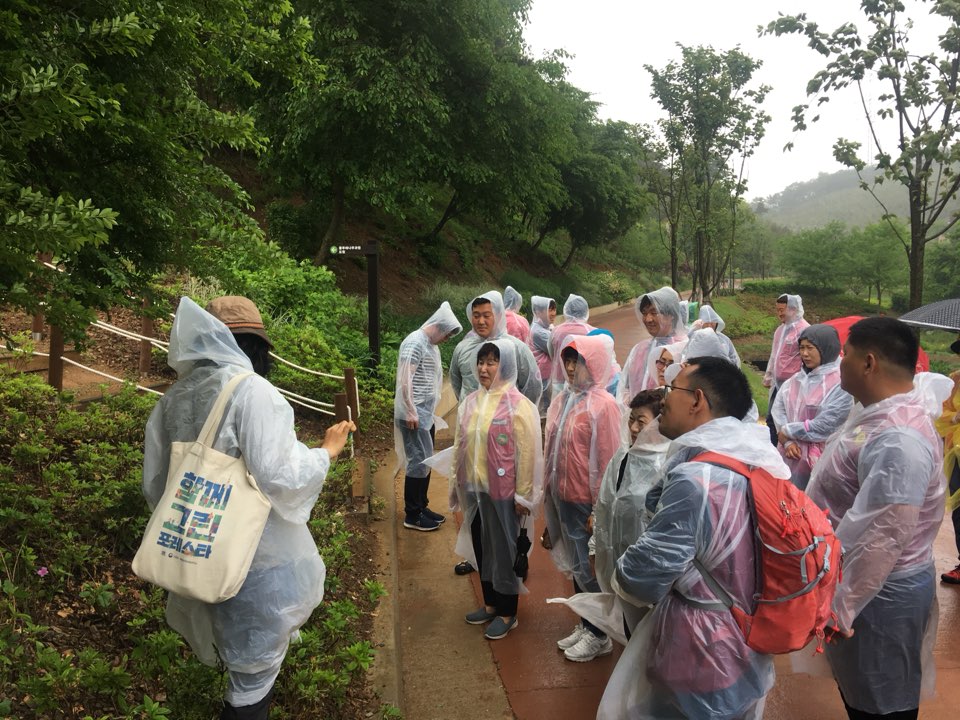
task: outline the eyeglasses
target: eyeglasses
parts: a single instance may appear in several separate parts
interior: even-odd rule
[[[669,366],[673,364],[674,360],[666,360],[662,358],[655,361],[656,366],[660,368],[664,368]]]
[[[697,393],[697,389],[686,388],[675,386],[671,384],[664,385],[665,395],[666,395],[675,390],[680,390],[693,393]]]

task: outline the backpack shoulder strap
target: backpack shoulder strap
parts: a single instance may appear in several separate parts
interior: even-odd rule
[[[726,455],[710,451],[706,451],[692,458],[689,462],[699,462],[711,464],[728,469],[749,479],[752,473],[751,468],[747,464]],[[694,558],[693,563],[700,573],[704,581],[710,589],[721,601],[727,609],[732,608],[734,604],[733,598],[719,583],[698,558]]]
[[[617,481],[616,486],[617,493],[620,490],[625,472],[625,468],[629,457],[629,452],[624,455],[624,457],[619,468]]]

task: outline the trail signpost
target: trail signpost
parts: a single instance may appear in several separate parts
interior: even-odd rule
[[[333,246],[330,250],[331,255],[354,256],[366,256],[367,260],[368,288],[368,337],[370,356],[369,368],[374,369],[380,364],[380,323],[378,270],[379,246],[377,241],[373,240],[363,245],[357,244]]]

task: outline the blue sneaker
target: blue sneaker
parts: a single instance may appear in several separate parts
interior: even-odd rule
[[[519,624],[516,616],[512,617],[509,621],[504,621],[501,617],[497,616],[490,624],[484,634],[487,639],[492,640],[500,639],[504,637]]]
[[[421,513],[437,523],[441,524],[445,521],[445,517],[441,514],[434,512],[428,508],[424,508]]]
[[[496,613],[486,611],[485,607],[482,607],[470,613],[465,616],[465,620],[468,624],[475,625],[480,625],[491,621],[496,617]]]
[[[441,524],[433,520],[421,512],[417,517],[406,516],[403,524],[404,528],[422,531],[426,532],[438,530]]]

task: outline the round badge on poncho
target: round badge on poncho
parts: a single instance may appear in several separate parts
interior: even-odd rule
[[[496,441],[498,445],[504,446],[508,444],[509,440],[508,435],[504,433],[497,434]]]
[[[498,468],[497,473],[498,476],[501,477],[505,476],[506,473],[504,469],[502,468]]]

